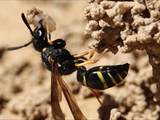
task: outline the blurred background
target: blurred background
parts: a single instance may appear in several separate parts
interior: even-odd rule
[[[21,120],[51,120],[50,95],[50,72],[46,70],[42,64],[41,58],[39,53],[33,49],[32,44],[28,47],[15,51],[6,53],[0,61],[0,120],[8,119]],[[106,95],[104,100],[106,104],[104,113],[100,112],[100,106],[96,98],[92,96],[89,90],[85,87],[80,86],[76,79],[76,73],[63,77],[76,97],[76,99],[82,111],[86,116],[89,119],[95,120],[99,118],[104,118],[103,114],[109,115],[112,108],[116,108],[129,118],[134,118],[135,115],[138,119],[145,118],[145,114],[148,115],[148,113],[155,110],[155,115],[148,116],[153,120],[153,118],[157,119],[159,109],[156,105],[152,105],[153,95],[150,87],[145,85],[151,84],[150,80],[152,76],[151,67],[148,63],[148,59],[145,52],[136,51],[131,54],[125,54],[119,53],[115,55],[111,53],[107,53],[98,63],[87,67],[99,65],[105,65],[122,64],[127,62],[131,64],[128,76],[126,77],[125,82],[118,86],[104,91]],[[0,38],[0,47],[21,45],[29,41],[31,38],[29,31],[21,19],[21,13],[31,9],[31,8],[35,7],[41,10],[46,14],[52,17],[56,23],[56,31],[52,32],[52,39],[61,38],[65,39],[67,44],[66,48],[73,54],[90,49],[88,47],[90,44],[92,39],[84,34],[85,28],[87,21],[84,14],[84,9],[88,4],[86,0],[72,0],[68,1],[62,0],[16,0],[6,1],[2,0],[0,3]],[[65,99],[63,99],[61,105],[67,120],[73,119]],[[153,84],[152,88],[153,92],[155,88]],[[153,107],[147,107],[151,105]]]

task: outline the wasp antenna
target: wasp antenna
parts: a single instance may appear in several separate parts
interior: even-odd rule
[[[21,15],[21,17],[22,19],[25,24],[29,30],[32,36],[34,36],[33,32],[25,16],[23,12]]]
[[[4,49],[7,51],[11,51],[16,50],[21,48],[26,47],[32,43],[32,40],[30,41],[25,44],[18,46],[14,47],[10,47]]]
[[[26,47],[32,43],[32,40],[22,45],[18,46],[5,48],[5,51],[11,51],[23,48],[24,47]],[[21,17],[22,19],[25,24],[29,30],[32,36],[34,36],[33,32],[24,14],[23,12],[21,15]]]

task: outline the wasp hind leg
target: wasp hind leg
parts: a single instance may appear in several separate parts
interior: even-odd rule
[[[102,105],[102,101],[100,99],[101,94],[100,94],[95,90],[91,88],[88,87],[93,94],[96,98],[98,101],[100,105]]]
[[[102,53],[101,54],[97,53],[95,49],[92,49],[94,50],[84,52],[78,55],[75,56],[77,57],[81,57],[87,55],[89,55],[88,59],[85,61],[79,64],[76,64],[77,67],[79,67],[90,64],[94,64],[98,62],[104,55],[107,51],[105,51]]]
[[[88,60],[84,62],[79,64],[76,64],[77,67],[86,66],[84,65],[93,64],[95,63],[99,60]]]
[[[74,57],[84,57],[88,55],[88,59],[90,59],[95,53],[96,52],[95,49],[91,49],[93,50],[84,51],[78,54],[75,54]]]

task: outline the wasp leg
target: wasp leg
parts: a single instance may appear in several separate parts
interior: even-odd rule
[[[90,58],[94,55],[95,51],[95,49],[92,50],[84,51],[78,54],[74,55],[74,57],[83,57],[87,55],[89,55],[89,59]]]
[[[101,106],[102,106],[102,103],[100,99],[100,95],[97,91],[93,89],[88,87],[97,99]]]
[[[96,51],[95,49],[91,51],[90,51],[88,59],[90,59],[95,55]]]
[[[76,64],[77,68],[78,67],[86,65],[91,64],[97,63],[100,59],[101,58],[102,58],[107,51],[104,51],[104,52],[100,54],[98,52],[97,55],[95,49],[94,49],[90,51],[89,50],[87,54],[90,54],[89,59],[83,62],[84,63]],[[87,51],[86,50],[86,52],[87,52]],[[94,55],[94,56],[93,57],[93,55]],[[92,58],[92,59],[91,60],[91,58]]]
[[[79,64],[76,64],[77,67],[80,67],[85,65],[92,64],[96,63],[98,60],[88,60],[84,62]]]
[[[48,35],[49,40],[51,40],[51,34],[49,32]]]
[[[100,59],[100,58],[104,56],[101,54],[96,54],[93,59],[89,59],[79,64],[76,64],[77,67],[84,66],[84,65],[93,64],[97,63]]]
[[[51,45],[53,45],[53,41],[51,39],[51,35],[49,30],[49,26],[47,24],[46,27],[47,33],[48,43]]]
[[[51,34],[49,33],[47,34],[48,42],[50,45],[53,45],[53,41],[51,39]]]

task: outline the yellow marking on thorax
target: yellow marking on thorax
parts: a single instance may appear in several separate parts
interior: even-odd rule
[[[104,88],[108,88],[108,85],[107,85],[105,80],[101,71],[98,71],[97,74],[101,82],[102,84],[103,82]]]

